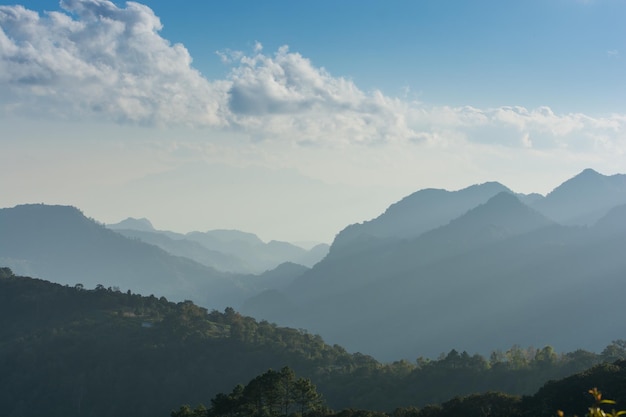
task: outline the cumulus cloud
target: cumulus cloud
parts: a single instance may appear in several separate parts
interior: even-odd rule
[[[124,9],[107,0],[65,0],[60,3],[65,12],[48,12],[42,15],[19,6],[0,6],[0,89],[3,93],[5,111],[33,114],[57,113],[60,117],[71,117],[95,114],[116,120],[144,123],[179,123],[209,125],[221,125],[225,123],[220,106],[224,101],[226,86],[219,82],[210,83],[191,67],[191,57],[182,44],[171,44],[157,33],[163,27],[158,17],[148,7],[129,1]]]
[[[68,118],[90,115],[139,124],[210,126],[247,134],[257,140],[282,141],[308,146],[378,145],[392,143],[410,143],[433,147],[450,148],[462,143],[476,143],[507,147],[577,149],[584,151],[600,148],[624,153],[626,120],[622,114],[601,118],[580,114],[556,114],[548,106],[531,109],[513,106],[490,108],[435,106],[386,95],[380,91],[363,91],[350,79],[335,76],[286,46],[267,54],[259,41],[249,53],[228,50],[217,52],[224,64],[230,66],[229,76],[222,80],[207,80],[193,67],[190,54],[182,44],[173,44],[160,36],[161,20],[146,6],[131,1],[121,8],[107,0],[62,0],[62,11],[40,14],[20,6],[0,6],[0,109],[9,112]]]

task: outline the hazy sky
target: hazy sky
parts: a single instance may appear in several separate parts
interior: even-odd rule
[[[518,192],[546,192],[589,166],[606,175],[626,171],[626,2],[622,0],[424,1],[244,1],[150,0],[143,3],[90,0],[4,2],[0,7],[0,208],[34,202],[75,205],[87,215],[107,224],[129,217],[148,217],[158,229],[182,231],[234,228],[256,233],[263,239],[329,241],[346,225],[376,217],[390,204],[419,189],[429,187],[457,189],[485,181],[499,181]]]

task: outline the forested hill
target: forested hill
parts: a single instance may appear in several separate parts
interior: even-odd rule
[[[626,343],[619,341],[607,347],[601,355],[580,351],[559,355],[549,347],[539,349],[514,347],[506,352],[495,352],[488,358],[452,350],[435,360],[420,358],[416,362],[400,361],[384,365],[363,354],[349,354],[341,347],[328,345],[318,336],[245,317],[228,307],[224,312],[209,311],[190,302],[172,303],[163,298],[121,292],[100,286],[95,289],[65,286],[31,278],[14,276],[8,268],[0,268],[0,409],[3,416],[64,416],[164,416],[182,404],[208,404],[212,397],[269,370],[288,366],[303,377],[310,378],[332,409],[355,408],[389,411],[397,407],[416,406],[443,402],[455,396],[496,390],[512,394],[531,394],[549,379],[557,379],[588,368],[598,362],[623,358],[626,353]]]
[[[303,374],[311,374],[315,370],[353,368],[369,362],[374,363],[373,359],[350,355],[340,348],[325,345],[320,337],[243,317],[228,307],[224,313],[208,311],[189,302],[173,303],[163,298],[118,292],[102,287],[93,290],[59,285],[36,279],[13,276],[5,267],[0,283],[0,409],[3,416],[156,416],[166,414],[177,404],[206,401],[214,393],[240,383],[269,368],[278,368],[288,363]]]

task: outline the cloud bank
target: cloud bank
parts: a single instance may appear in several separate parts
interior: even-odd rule
[[[159,18],[145,5],[129,1],[123,8],[105,0],[62,0],[61,11],[39,13],[20,6],[0,6],[0,110],[2,114],[69,119],[95,118],[142,125],[182,125],[242,132],[257,140],[286,142],[307,146],[341,147],[355,144],[381,146],[392,142],[444,148],[456,146],[459,142],[486,144],[505,147],[542,149],[603,150],[623,155],[626,150],[626,115],[591,116],[583,114],[556,114],[548,107],[530,109],[515,106],[490,108],[432,106],[403,98],[391,97],[380,91],[362,91],[352,80],[335,76],[286,46],[271,54],[265,53],[258,42],[249,54],[238,51],[219,52],[223,62],[231,69],[223,80],[207,80],[192,65],[192,57],[182,44],[173,44],[159,35],[162,26]]]

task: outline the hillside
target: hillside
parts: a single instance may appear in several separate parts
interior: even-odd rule
[[[331,408],[366,408],[374,410],[392,410],[399,406],[420,406],[444,401],[455,396],[497,390],[514,394],[531,394],[549,379],[563,378],[600,362],[626,356],[623,340],[608,346],[601,355],[581,351],[560,355],[548,347],[541,349],[513,347],[505,352],[494,352],[490,359],[453,350],[436,360],[420,359],[415,363],[404,361],[382,364],[363,354],[349,354],[339,346],[326,344],[320,337],[304,331],[281,327],[240,315],[232,309],[208,311],[189,302],[172,303],[154,296],[147,297],[103,288],[88,290],[15,275],[7,268],[0,268],[0,387],[0,408],[4,417],[48,416],[52,417],[97,416],[165,416],[182,404],[208,404],[211,398],[270,369],[292,368],[297,374],[312,380]]]
[[[167,415],[176,404],[205,402],[211,394],[240,383],[269,368],[278,368],[287,364],[308,376],[327,368],[343,369],[375,361],[350,355],[340,348],[325,345],[319,337],[293,329],[279,328],[266,322],[257,322],[226,308],[225,313],[210,312],[189,302],[174,303],[152,296],[148,297],[106,289],[88,290],[60,285],[34,279],[0,274],[0,385],[0,407],[4,416],[144,416]]]

